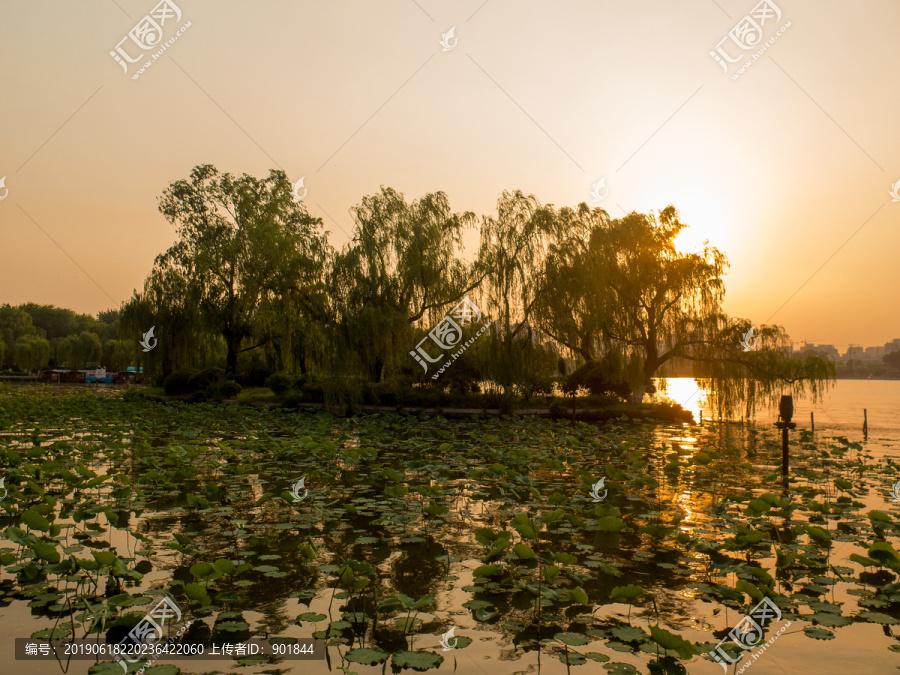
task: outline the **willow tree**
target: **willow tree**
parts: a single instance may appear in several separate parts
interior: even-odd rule
[[[484,217],[479,258],[487,276],[487,311],[494,320],[489,338],[489,376],[505,389],[523,380],[531,364],[529,357],[539,355],[542,351],[534,348],[539,339],[534,333],[532,321],[536,305],[544,292],[552,292],[544,282],[542,275],[546,255],[549,247],[566,236],[578,236],[578,232],[566,232],[552,207],[541,205],[534,195],[526,195],[521,191],[504,191],[497,201],[497,216]]]
[[[30,372],[45,367],[49,362],[51,351],[50,343],[44,338],[36,335],[27,334],[18,338],[14,346],[14,360],[19,369],[25,371]]]
[[[382,187],[380,193],[364,197],[352,210],[355,226],[353,239],[334,260],[330,284],[341,355],[355,354],[373,381],[380,381],[386,368],[402,364],[416,366],[408,354],[413,342],[413,324],[422,320],[427,321],[477,287],[482,277],[476,265],[464,261],[461,254],[464,233],[475,223],[474,213],[453,213],[445,192],[431,193],[408,204],[402,194],[390,188]]]
[[[208,328],[222,335],[227,348],[226,369],[231,374],[235,373],[239,354],[245,341],[256,333],[260,308],[266,300],[276,295],[292,292],[304,295],[306,285],[321,284],[327,247],[320,219],[310,216],[302,203],[294,201],[291,186],[284,172],[272,170],[266,178],[261,179],[245,174],[239,177],[221,173],[211,165],[200,165],[193,169],[189,178],[175,181],[163,193],[159,207],[162,214],[177,227],[178,241],[157,259],[156,267],[175,269],[196,291],[201,317]],[[264,340],[246,347],[242,351],[257,348]]]
[[[832,385],[835,375],[835,367],[831,360],[815,354],[799,356],[793,354],[792,341],[782,326],[773,325],[752,326],[749,321],[719,315],[711,320],[707,331],[716,338],[691,350],[685,350],[685,357],[696,362],[700,385],[710,391],[712,407],[722,416],[731,413],[743,405],[746,416],[753,416],[758,402],[773,404],[780,395],[811,396],[814,403]],[[753,338],[747,337],[752,327]]]
[[[587,242],[571,241],[567,247],[556,247],[548,258],[547,277],[557,292],[547,300],[542,316],[554,336],[589,361],[613,350],[623,355],[627,364],[625,375],[633,389],[633,400],[639,402],[665,364],[675,359],[695,360],[701,377],[705,377],[721,410],[730,411],[742,400],[752,410],[759,395],[769,399],[788,389],[798,394],[809,390],[816,397],[834,375],[827,362],[814,357],[801,360],[788,353],[789,338],[779,326],[765,326],[748,342],[749,352],[741,343],[750,328],[749,322],[727,317],[722,310],[725,290],[723,275],[728,263],[723,253],[707,244],[697,253],[681,253],[675,246],[676,237],[686,226],[671,205],[657,215],[632,213],[614,221],[595,213]]]
[[[142,369],[146,377],[159,381],[174,370],[211,363],[216,351],[210,333],[205,328],[199,309],[200,290],[182,270],[165,259],[157,259],[157,263],[146,278],[142,292],[136,291],[123,307],[119,327],[121,339],[130,342],[132,349],[130,363]],[[149,344],[152,348],[148,352],[139,345],[143,337],[152,327],[154,332]]]
[[[599,360],[603,354],[602,331],[610,297],[597,282],[598,271],[588,243],[591,231],[608,226],[610,219],[606,211],[600,208],[591,208],[582,202],[576,209],[562,207],[557,215],[561,229],[572,234],[551,244],[546,255],[540,277],[547,292],[542,293],[534,308],[534,324],[575,357],[586,362]]]

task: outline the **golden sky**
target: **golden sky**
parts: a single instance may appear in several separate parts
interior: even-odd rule
[[[691,228],[679,241],[688,250],[707,239],[730,258],[725,311],[757,323],[778,322],[799,342],[874,345],[900,336],[899,204],[888,194],[900,178],[900,3],[890,0],[757,3],[752,0],[629,1],[445,0],[202,2],[175,0],[182,16],[156,0],[98,0],[88,3],[3,0],[0,4],[0,179],[2,250],[0,303],[47,302],[89,313],[116,306],[142,285],[155,256],[174,242],[174,228],[157,212],[157,198],[168,184],[204,162],[225,171],[263,176],[280,167],[294,180],[304,176],[309,210],[324,220],[334,246],[344,245],[351,229],[350,207],[384,184],[413,197],[443,189],[456,210],[490,214],[502,189],[521,189],[559,207],[584,201],[606,208],[613,217],[675,205]],[[127,35],[149,14],[157,17],[167,50],[135,80],[132,76],[160,45],[143,50]],[[118,46],[131,58],[146,54],[126,72],[110,54]],[[725,71],[709,53],[717,48],[740,61]],[[603,201],[592,202],[591,186],[605,176]],[[741,74],[738,67],[768,43],[765,51]],[[748,13],[762,31],[762,41],[745,50],[756,38]],[[135,33],[152,44],[156,33]]]

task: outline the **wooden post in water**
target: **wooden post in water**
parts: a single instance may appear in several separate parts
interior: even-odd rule
[[[811,422],[811,430],[814,434],[815,430],[814,417],[814,414],[811,410],[810,414]]]
[[[782,431],[782,468],[783,484],[786,491],[788,487],[789,458],[788,451],[788,430],[796,428],[796,423],[791,422],[794,410],[792,395],[782,395],[779,406],[779,421],[774,425]]]
[[[864,418],[863,431],[864,437],[867,441],[868,430],[867,417],[867,409],[864,409]]]

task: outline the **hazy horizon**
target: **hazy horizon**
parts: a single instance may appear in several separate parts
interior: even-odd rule
[[[737,64],[725,73],[709,53],[757,2],[700,0],[676,7],[642,1],[623,7],[583,1],[554,6],[504,0],[444,3],[425,0],[329,5],[275,1],[251,8],[230,0],[208,7],[182,0],[162,37],[191,24],[136,81],[109,54],[157,1],[113,0],[92,5],[4,5],[1,125],[6,133],[0,168],[8,192],[0,205],[6,255],[0,271],[0,303],[38,302],[93,314],[126,301],[150,271],[154,257],[175,241],[174,229],[157,210],[157,198],[171,181],[186,177],[195,165],[210,162],[225,172],[263,176],[276,167],[305,182],[309,212],[322,218],[333,245],[341,248],[352,228],[349,208],[385,184],[413,199],[435,190],[447,192],[453,209],[489,216],[501,191],[520,189],[556,206],[600,205],[613,217],[676,206],[690,229],[679,241],[689,251],[706,239],[729,257],[725,311],[757,323],[780,323],[797,343],[878,346],[900,336],[900,319],[881,299],[900,282],[900,270],[887,259],[900,241],[896,226],[900,207],[888,192],[900,179],[900,90],[892,86],[899,47],[892,33],[900,14],[900,5],[881,0],[847,8],[830,0],[809,8],[780,0],[763,39],[789,24],[753,66],[734,80]],[[591,186],[605,176],[608,197],[592,203]],[[457,44],[442,52],[441,37],[453,26]]]

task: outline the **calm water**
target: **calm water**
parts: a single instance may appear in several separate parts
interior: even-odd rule
[[[707,554],[677,545],[671,533],[660,539],[636,530],[664,525],[718,548],[735,535],[734,520],[721,520],[727,497],[780,491],[767,477],[781,461],[771,424],[778,413],[760,411],[757,426],[714,423],[663,428],[569,426],[547,422],[453,421],[382,418],[343,420],[289,412],[157,405],[79,409],[52,400],[53,412],[14,422],[0,439],[25,452],[31,428],[42,430],[42,446],[75,436],[83,448],[102,451],[90,465],[99,473],[126,473],[140,489],[127,526],[153,541],[140,557],[153,561],[154,570],[126,590],[133,594],[188,578],[191,564],[225,556],[255,566],[241,580],[241,600],[228,604],[255,632],[303,638],[347,618],[348,600],[335,594],[334,567],[349,559],[369,562],[379,571],[373,583],[380,600],[395,592],[434,599],[434,606],[423,609],[407,647],[441,654],[445,661],[432,672],[501,675],[569,673],[553,634],[594,629],[596,642],[570,651],[599,653],[622,665],[612,673],[648,673],[648,650],[613,639],[609,630],[659,625],[695,643],[719,641],[711,632],[733,626],[744,613],[703,596],[702,586],[710,581]],[[778,587],[809,615],[819,605],[841,606],[848,616],[877,605],[863,605],[846,556],[867,553],[855,539],[872,540],[865,512],[878,508],[900,519],[900,510],[885,496],[892,479],[876,468],[885,457],[900,459],[900,382],[840,381],[818,406],[795,400],[796,440],[816,412],[816,444],[832,458],[800,465],[821,472],[822,479],[797,482],[820,499],[836,501],[832,477],[843,476],[860,484],[853,496],[865,507],[843,518],[859,536],[838,535],[832,516],[819,524],[835,534],[834,544],[823,553],[848,581],[822,571],[816,592],[778,576]],[[584,476],[606,477],[611,496],[601,505],[619,508],[633,531],[613,534],[561,524],[543,541],[578,558],[560,574],[560,589],[580,585],[591,600],[586,611],[551,605],[540,637],[526,625],[534,604],[530,593],[477,578],[473,571],[485,564],[484,549],[474,541],[473,528],[508,529],[513,513],[546,514],[550,495],[562,495],[561,508],[585,512]],[[812,639],[802,631],[811,621],[797,620],[745,673],[763,675],[810,673],[821,675],[894,673],[900,658],[887,647],[898,644],[897,627],[857,621],[833,629],[833,640]],[[14,639],[54,625],[54,612],[28,598],[62,587],[53,579],[23,593],[6,569],[0,577],[0,649],[10,655]],[[382,674],[387,668],[341,662],[349,646],[331,645],[328,660],[236,668],[226,661],[176,662],[182,673],[340,673],[341,664],[360,675]],[[125,557],[135,557],[135,539],[103,521],[93,537]],[[692,379],[671,379],[666,393],[698,414],[704,403]],[[845,450],[827,439],[838,434],[860,442],[863,407],[869,410],[869,440],[860,450]],[[314,493],[298,507],[277,496],[303,475]],[[634,606],[608,598],[613,586],[637,584],[647,592]],[[9,672],[31,675],[64,672],[59,665],[9,661]],[[451,627],[473,642],[462,649],[442,652],[438,637]],[[201,495],[210,483],[219,490],[208,509],[199,511],[186,504],[186,494]],[[199,552],[183,555],[166,547],[175,532],[191,536]],[[694,656],[681,672],[704,675],[723,672],[717,664]],[[319,550],[312,564],[299,557],[292,540],[309,536]],[[691,461],[700,451],[735,457],[724,465],[704,467]],[[872,454],[872,469],[857,476],[841,460]],[[529,566],[508,556],[492,560],[509,566],[515,578],[528,580]],[[181,595],[177,598],[191,619],[214,620]],[[369,648],[398,639],[395,632],[363,635]],[[182,464],[188,468],[162,482],[149,474]],[[601,664],[589,661],[570,672],[607,674]],[[385,466],[405,473],[401,484],[380,477]],[[408,485],[409,496],[385,498],[387,487]],[[446,505],[448,512],[425,518],[424,505]],[[717,582],[734,588],[737,576],[712,572]],[[128,450],[106,462],[101,453],[120,444]],[[91,662],[75,661],[66,672],[84,675]],[[241,466],[220,453],[223,444],[243,458]],[[767,554],[754,560],[774,574],[774,559]],[[295,620],[308,612],[326,614],[328,620]],[[353,453],[367,448],[378,454],[377,460]],[[641,484],[650,475],[659,482],[655,488]],[[12,514],[0,527],[21,523]],[[887,539],[900,548],[896,528]],[[484,616],[472,600],[487,602]],[[677,457],[678,471],[663,469]],[[79,530],[69,518],[55,521]],[[537,636],[548,641],[537,651]]]
[[[867,409],[869,440],[885,439],[892,440],[900,439],[900,380],[839,380],[819,402],[814,404],[810,399],[794,399],[794,420],[800,428],[810,429],[810,413],[814,413],[815,427],[830,433],[841,433],[854,440],[862,440],[863,411]],[[665,397],[678,403],[693,413],[696,421],[701,411],[704,419],[712,419],[713,413],[707,405],[705,392],[699,389],[694,378],[669,378],[667,382]],[[778,411],[776,407],[758,409],[756,420],[757,424],[770,424],[777,420]]]

